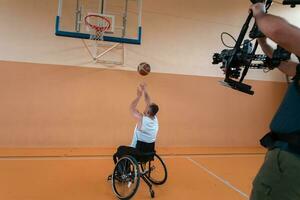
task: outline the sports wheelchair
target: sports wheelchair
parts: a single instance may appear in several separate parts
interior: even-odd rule
[[[143,152],[137,151],[134,153],[129,155],[125,155],[118,159],[112,174],[107,179],[112,181],[112,188],[115,195],[120,199],[129,199],[133,197],[137,191],[140,183],[140,178],[142,178],[149,187],[149,191],[152,198],[154,198],[155,194],[152,188],[152,184],[157,185],[161,185],[165,183],[167,179],[167,169],[165,164],[161,158],[157,155],[155,151],[149,152]]]

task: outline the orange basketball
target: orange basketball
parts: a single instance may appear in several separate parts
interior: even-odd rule
[[[151,68],[149,64],[144,62],[143,62],[139,64],[138,67],[137,71],[138,71],[140,75],[145,76],[149,74],[151,70]]]

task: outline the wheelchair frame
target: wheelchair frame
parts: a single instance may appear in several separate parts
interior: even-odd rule
[[[165,183],[167,179],[167,169],[165,164],[161,158],[155,153],[145,153],[140,156],[139,162],[138,160],[132,156],[128,155],[124,156],[118,160],[116,164],[114,169],[113,174],[108,177],[108,180],[112,180],[112,188],[115,195],[120,199],[129,199],[133,197],[137,191],[140,183],[140,179],[141,177],[148,186],[151,198],[155,198],[155,193],[153,189],[152,190],[153,185],[151,184],[157,185],[161,185]],[[155,172],[155,167],[153,164],[156,159],[163,169],[164,174],[162,179],[157,180],[151,176],[151,172]],[[121,183],[124,188],[124,186],[129,188],[133,185],[132,191],[125,195],[121,195],[116,186],[116,185]]]

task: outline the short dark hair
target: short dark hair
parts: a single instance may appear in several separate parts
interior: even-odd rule
[[[152,102],[149,106],[149,111],[151,116],[155,116],[159,110],[159,108],[157,104],[153,103]]]

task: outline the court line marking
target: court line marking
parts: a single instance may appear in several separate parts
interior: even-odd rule
[[[246,198],[244,199],[249,199],[249,196],[245,193],[243,192],[233,185],[228,181],[217,175],[211,171],[203,165],[189,157],[186,157],[187,161],[188,160],[206,172],[212,176],[217,179],[224,184],[230,188],[237,192],[244,197]]]
[[[228,154],[221,154],[217,155],[188,155],[189,158],[190,157],[213,157],[211,158],[218,157],[224,157],[224,158],[228,157],[232,158],[233,157],[263,157],[266,155],[264,154],[230,154],[232,155]],[[187,157],[187,156],[183,156],[186,157]]]
[[[105,160],[112,159],[112,155],[66,155],[64,156],[0,156],[0,160],[94,160]],[[191,157],[214,158],[243,157],[262,157],[266,155],[262,154],[242,154],[222,155],[224,154],[218,155],[214,155],[205,154],[201,155],[160,155],[161,157],[166,158],[184,158]]]
[[[82,157],[76,156],[78,157],[70,157],[64,156],[66,157],[58,156],[43,156],[39,157],[0,157],[0,161],[16,161],[31,160],[35,160],[33,161],[40,160],[50,160],[48,161],[57,160],[112,160],[112,158],[110,157],[95,157],[97,156],[89,157]]]

